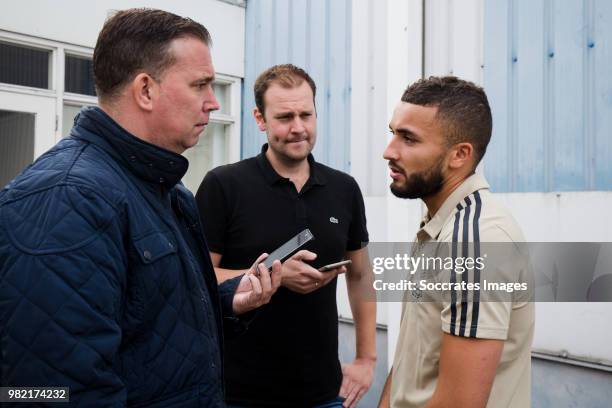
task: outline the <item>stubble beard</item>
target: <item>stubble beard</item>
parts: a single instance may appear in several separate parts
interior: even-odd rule
[[[442,157],[429,169],[419,173],[414,173],[409,176],[403,184],[397,185],[394,181],[390,185],[390,190],[396,197],[406,199],[417,199],[427,197],[438,193],[442,188],[444,184],[444,178],[442,174],[442,165],[443,159]]]
[[[292,166],[296,165],[302,162],[307,159],[309,155],[312,151],[314,147],[307,139],[306,142],[309,146],[303,154],[295,155],[289,148],[285,149],[279,149],[274,145],[272,143],[268,143],[269,149],[271,149],[276,158],[287,165]]]

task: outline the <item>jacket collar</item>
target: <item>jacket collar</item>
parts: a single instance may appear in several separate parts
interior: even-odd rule
[[[278,174],[269,161],[266,155],[266,151],[268,150],[268,144],[267,143],[262,146],[260,154],[256,156],[256,160],[261,171],[262,171],[264,178],[269,185],[272,185],[280,181],[288,179]],[[316,169],[316,162],[312,154],[309,154],[307,158],[309,165],[310,175],[306,185],[325,185],[327,181],[326,176]]]
[[[448,219],[454,212],[457,206],[463,199],[476,191],[483,189],[489,189],[489,185],[484,177],[480,174],[475,173],[464,180],[448,197],[434,216],[430,219],[427,214],[421,223],[421,228],[416,235],[420,241],[431,239],[437,239],[441,231]]]
[[[86,107],[81,110],[75,119],[75,126],[69,136],[85,140],[101,148],[109,154],[119,163],[140,178],[148,182],[170,189],[179,182],[187,171],[189,163],[183,156],[154,145],[136,137],[125,130],[107,114],[101,109],[97,107]]]

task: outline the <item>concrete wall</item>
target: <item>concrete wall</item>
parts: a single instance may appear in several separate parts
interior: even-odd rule
[[[612,400],[612,373],[604,371],[536,358],[532,358],[532,408],[571,408],[575,407],[586,408],[600,408],[609,407]]]

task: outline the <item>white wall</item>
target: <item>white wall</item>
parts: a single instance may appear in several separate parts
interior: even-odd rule
[[[612,192],[563,192],[561,193],[515,193],[497,194],[498,198],[508,206],[522,229],[528,242],[612,242],[612,221],[606,216],[612,203]],[[533,345],[534,350],[590,361],[602,362],[612,366],[612,328],[609,323],[612,315],[612,303],[540,303],[536,304],[536,328]]]
[[[411,242],[424,209],[419,202],[394,198],[388,191],[389,179],[386,170],[381,172],[382,152],[388,140],[387,124],[405,86],[424,75],[455,75],[482,84],[484,0],[465,0],[460,3],[452,0],[409,0],[401,2],[390,0],[376,2],[375,8],[371,0],[353,0],[353,42],[352,163],[351,172],[364,190],[371,242]],[[527,240],[537,242],[577,241],[600,242],[612,241],[612,221],[605,215],[612,202],[612,192],[579,192],[575,193],[515,193],[497,195],[511,210],[524,230]],[[536,329],[533,350],[562,354],[565,350],[571,357],[612,363],[612,328],[608,323],[612,310],[612,304],[560,303],[538,303],[536,307]],[[389,365],[392,361],[399,327],[401,303],[379,303],[378,322],[388,325]],[[342,299],[339,306],[342,315],[351,316],[347,301]],[[422,3],[426,7],[423,21]],[[345,289],[339,288],[339,297]]]
[[[367,219],[371,242],[410,242],[422,216],[422,205],[416,201],[399,200],[392,196],[388,188],[389,183],[388,168],[382,156],[389,139],[388,124],[394,108],[407,85],[420,78],[422,74],[423,28],[421,0],[394,1],[354,0],[352,10],[352,31],[351,156],[351,173],[361,186],[365,199]],[[399,326],[399,317],[402,306],[398,303],[378,303],[377,323],[388,325],[389,358],[392,358]],[[338,291],[339,313],[347,318],[351,316],[344,285],[340,283]]]
[[[421,0],[396,1],[392,0],[353,0],[352,9],[351,68],[351,175],[358,181],[364,195],[370,242],[405,241],[412,239],[410,233],[417,227],[421,216],[420,204],[390,198],[388,168],[382,156],[389,138],[388,125],[393,110],[405,87],[421,76],[422,26],[421,17],[422,13]],[[391,303],[378,303],[377,323],[393,325],[400,322],[394,316],[400,305]],[[338,284],[338,308],[341,316],[352,318],[343,277]]]
[[[239,77],[244,77],[244,45],[245,9],[215,0],[179,0],[170,2],[159,0],[140,1],[136,0],[115,0],[93,1],[63,0],[54,1],[36,0],[22,0],[3,5],[0,15],[0,29],[14,32],[93,48],[100,30],[107,16],[110,11],[135,7],[145,7],[158,8],[191,18],[205,25],[213,39],[212,55],[216,70],[221,73]]]

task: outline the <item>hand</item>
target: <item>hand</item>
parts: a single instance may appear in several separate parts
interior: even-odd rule
[[[325,272],[321,272],[304,262],[316,259],[317,255],[307,250],[301,250],[283,263],[282,270],[282,285],[295,292],[303,294],[310,293],[324,286],[334,279],[338,274],[346,272],[346,267],[342,266]]]
[[[258,258],[248,271],[242,277],[234,295],[232,303],[233,310],[236,315],[242,314],[269,302],[272,296],[281,284],[281,263],[277,259],[272,266],[272,270],[271,274],[261,262],[269,255],[265,253],[258,257]],[[258,267],[259,275],[255,274],[255,267]]]
[[[346,398],[343,404],[343,407],[352,408],[356,406],[358,402],[368,390],[372,384],[375,364],[374,360],[356,358],[352,364],[342,364],[343,379],[339,394],[342,397]]]

